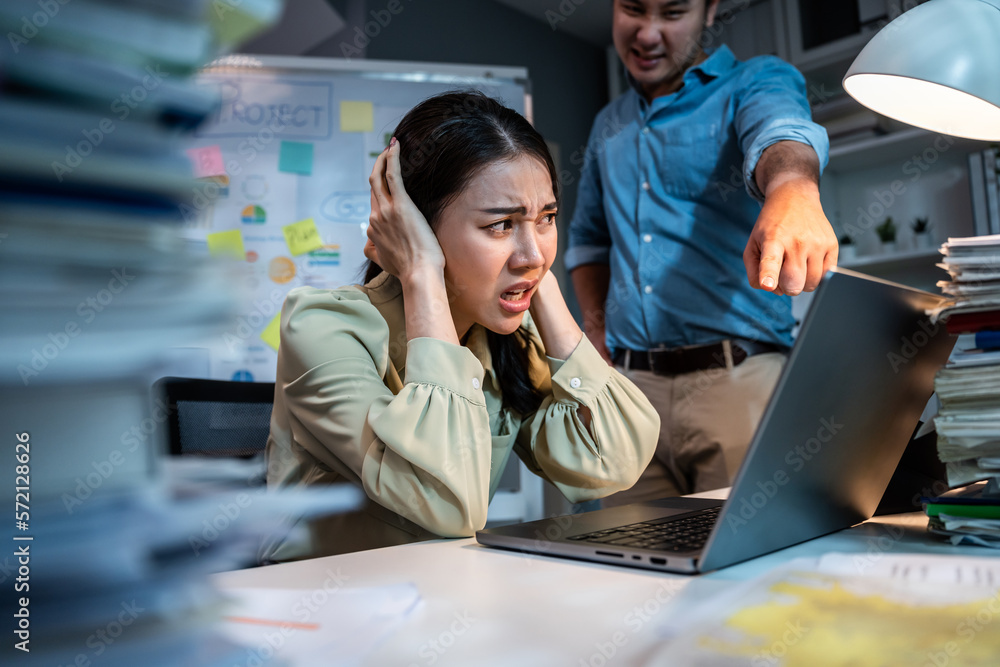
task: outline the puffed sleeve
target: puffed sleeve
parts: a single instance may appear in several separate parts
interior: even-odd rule
[[[518,453],[532,471],[550,480],[572,503],[603,497],[632,486],[652,458],[658,437],[660,421],[658,414],[643,393],[626,378],[606,363],[585,335],[577,347],[565,361],[545,357],[551,376],[551,387],[537,412],[525,419],[518,437]],[[581,420],[579,410],[586,407],[591,415],[589,429]],[[543,353],[536,338],[536,353]]]
[[[440,536],[469,536],[485,525],[489,488],[491,441],[487,408],[480,388],[484,373],[482,365],[466,348],[432,338],[392,341],[384,318],[362,293],[349,290],[330,291],[303,288],[291,291],[283,308],[279,368],[293,441],[319,464],[356,480],[372,500]],[[383,380],[390,371],[389,345],[407,345],[407,363],[402,388],[395,396]]]

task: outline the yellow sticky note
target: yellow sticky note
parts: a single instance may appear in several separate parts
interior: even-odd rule
[[[341,101],[340,106],[340,128],[341,132],[372,132],[374,124],[373,115],[373,106],[372,102],[362,101]]]
[[[274,317],[260,334],[260,338],[268,345],[276,351],[278,350],[280,341],[280,313]]]
[[[287,245],[292,254],[296,256],[321,248],[323,244],[313,218],[310,218],[282,227]]]
[[[215,233],[207,235],[207,243],[210,254],[214,256],[221,256],[230,257],[241,260],[245,260],[245,250],[241,230],[237,229],[228,231]]]

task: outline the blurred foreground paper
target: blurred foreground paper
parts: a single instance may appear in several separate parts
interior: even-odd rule
[[[935,664],[993,666],[1000,651],[1000,634],[995,630],[1000,619],[1000,561],[995,559],[881,553],[829,554],[818,560],[801,559],[707,600],[668,630],[675,638],[650,661],[649,665],[768,665],[788,667],[811,667],[817,665],[849,665],[856,667]]]
[[[269,655],[273,650],[273,658],[294,665],[333,664],[342,665],[357,664],[398,627],[419,605],[421,597],[413,584],[399,584],[376,587],[344,588],[342,580],[348,578],[336,570],[330,570],[327,579],[311,589],[222,588],[222,592],[231,598],[233,604],[226,612],[223,633],[228,640],[248,647],[252,654]]]

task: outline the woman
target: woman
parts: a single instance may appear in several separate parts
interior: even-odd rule
[[[282,311],[275,401],[269,443],[269,484],[314,484],[347,481],[362,486],[371,502],[363,513],[338,518],[313,533],[326,544],[312,553],[333,553],[402,543],[434,536],[467,537],[485,525],[487,508],[512,449],[533,471],[554,483],[571,502],[596,499],[631,486],[652,457],[660,420],[646,399],[631,383],[604,362],[572,318],[550,269],[556,253],[556,173],[544,140],[520,115],[480,93],[446,93],[422,102],[402,119],[389,146],[378,158],[370,179],[372,210],[365,253],[371,261],[365,285],[332,290],[298,288],[290,292]]]

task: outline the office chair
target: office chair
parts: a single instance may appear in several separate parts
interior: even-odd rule
[[[222,457],[251,458],[264,452],[269,432],[274,393],[274,383],[239,382],[171,377],[163,377],[154,383],[154,392],[166,405],[168,413],[168,435],[169,453],[173,456],[199,455],[216,458]]]

